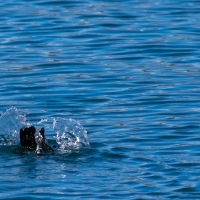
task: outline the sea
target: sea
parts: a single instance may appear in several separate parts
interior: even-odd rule
[[[116,199],[134,200],[165,199],[200,199],[200,13],[200,0],[194,0],[31,0],[8,0],[0,2],[0,199],[11,200],[21,200],[34,199],[38,200],[73,199],[77,200]],[[24,149],[20,144],[20,128],[34,126],[38,130],[43,127],[48,144],[56,147],[54,152],[38,153]]]

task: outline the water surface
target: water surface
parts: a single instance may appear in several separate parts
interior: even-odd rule
[[[200,165],[199,141],[200,97],[199,89],[200,71],[200,22],[200,2],[196,0],[163,0],[150,1],[142,0],[129,1],[73,0],[74,1],[48,0],[21,1],[9,0],[0,3],[0,74],[1,78],[0,87],[0,108],[2,115],[11,105],[26,113],[27,123],[34,124],[45,118],[58,117],[76,119],[87,130],[90,143],[90,149],[65,154],[37,156],[33,154],[19,154],[16,150],[17,145],[0,146],[0,199],[156,199],[199,199],[200,193],[199,187]],[[53,140],[51,133],[47,139]]]

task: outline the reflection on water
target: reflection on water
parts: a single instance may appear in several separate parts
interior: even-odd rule
[[[64,198],[99,199],[107,198],[120,199],[164,199],[168,198],[181,199],[199,199],[199,194],[198,190],[200,165],[199,155],[199,124],[200,114],[199,79],[200,47],[199,32],[200,4],[198,0],[166,1],[157,0],[153,1],[136,0],[112,1],[82,0],[66,1],[44,0],[27,1],[23,0],[17,1],[11,0],[0,3],[1,8],[0,17],[0,73],[1,77],[0,88],[0,107],[3,115],[0,120],[1,134],[10,133],[0,140],[18,144],[18,131],[21,125],[33,124],[38,129],[44,125],[46,129],[46,136],[51,146],[56,144],[56,136],[59,144],[70,149],[71,144],[84,147],[89,145],[86,133],[86,129],[90,139],[90,147],[68,153],[48,155],[19,154],[13,145],[0,145],[0,153],[1,199],[45,198],[52,199]],[[10,110],[4,111],[12,106],[18,110],[8,117]],[[63,123],[73,125],[65,127]]]

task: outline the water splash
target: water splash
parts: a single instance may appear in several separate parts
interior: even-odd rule
[[[87,134],[87,131],[82,127],[80,123],[73,119],[67,119],[59,117],[55,117],[57,118],[49,118],[43,119],[37,123],[32,125],[36,126],[40,125],[42,125],[46,128],[52,130],[54,134],[53,139],[56,140],[60,150],[63,152],[67,152],[72,150],[73,149],[87,148],[90,146]],[[17,145],[20,143],[19,134],[20,128],[31,125],[26,122],[26,113],[24,113],[20,111],[16,108],[14,107],[10,107],[0,118],[0,125],[1,129],[0,133],[1,145]]]
[[[16,108],[14,107],[10,107],[5,113],[4,112],[0,118],[0,126],[1,128],[0,133],[1,145],[12,145],[19,144],[19,134],[20,128],[26,125],[28,125],[26,122],[26,114],[20,111]]]
[[[68,149],[71,148],[78,148],[89,147],[89,141],[87,136],[87,132],[81,125],[81,124],[73,119],[66,119],[58,117],[57,118],[53,118],[53,128],[55,131],[57,135],[56,136],[56,140],[62,150]]]

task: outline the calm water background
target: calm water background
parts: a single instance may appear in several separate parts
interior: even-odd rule
[[[200,199],[200,193],[200,87],[200,0],[137,0],[133,1],[127,0],[120,1],[82,0],[65,1],[59,0],[36,0],[32,1],[18,0],[9,0],[0,2],[0,110],[2,114],[10,105],[27,112],[27,120],[31,123],[35,123],[46,117],[70,117],[79,121],[88,132],[91,149],[70,154],[38,156],[34,155],[21,155],[14,152],[15,146],[0,146],[0,199],[167,199]]]

